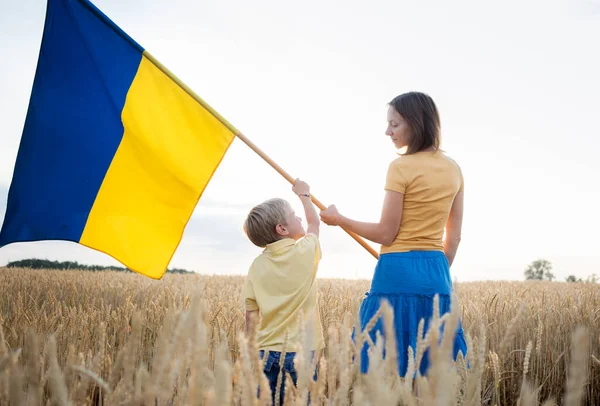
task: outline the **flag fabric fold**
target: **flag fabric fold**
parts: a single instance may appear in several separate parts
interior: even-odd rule
[[[155,279],[161,279],[180,242],[186,225],[204,190],[236,135],[235,128],[214,115],[209,107],[199,102],[150,58],[143,48],[87,0],[49,0],[38,62],[23,132],[8,196],[7,209],[0,236],[0,247],[11,243],[48,240],[68,240],[108,254],[132,270]]]

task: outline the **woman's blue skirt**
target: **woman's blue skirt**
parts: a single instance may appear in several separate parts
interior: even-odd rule
[[[408,364],[408,346],[412,347],[414,355],[416,353],[418,326],[421,319],[425,319],[423,334],[427,332],[433,313],[433,300],[435,295],[439,295],[440,315],[450,312],[452,288],[448,260],[442,251],[411,251],[409,252],[389,253],[380,255],[375,271],[370,291],[366,295],[360,307],[359,318],[362,331],[378,310],[382,299],[387,299],[394,311],[399,373],[404,377]],[[467,347],[460,321],[454,339],[454,360],[460,351],[466,357]],[[369,361],[367,352],[369,345],[365,343],[361,352],[361,372],[368,372]],[[382,318],[380,318],[375,326],[370,332],[371,339],[375,342],[377,330],[384,337]],[[425,375],[429,366],[428,351],[426,351],[419,367],[421,375]]]

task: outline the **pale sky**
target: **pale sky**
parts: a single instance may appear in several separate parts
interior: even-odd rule
[[[442,122],[443,149],[461,165],[465,178],[465,213],[462,242],[450,274],[455,280],[522,279],[526,264],[541,257],[551,261],[559,281],[571,273],[581,277],[600,272],[598,233],[600,229],[600,160],[596,157],[600,146],[600,0],[505,1],[501,2],[359,0],[285,2],[273,0],[170,0],[97,0],[93,3],[291,174],[310,183],[314,195],[326,205],[335,203],[343,214],[366,222],[379,219],[386,168],[397,152],[385,134],[386,103],[400,93],[413,90],[428,92],[439,106]],[[239,140],[235,141],[207,188],[170,265],[203,273],[245,274],[253,257],[261,252],[247,240],[241,229],[245,214],[253,206],[270,197],[287,197],[299,213],[302,207],[285,180]],[[0,209],[3,214],[33,81],[45,16],[46,0],[0,0]],[[322,225],[321,239],[323,257],[319,272],[320,277],[371,278],[376,260],[341,229]],[[120,265],[108,256],[69,242],[16,243],[0,249],[0,266],[14,260],[32,257]]]

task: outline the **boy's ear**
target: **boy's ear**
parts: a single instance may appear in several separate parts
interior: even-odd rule
[[[275,229],[278,235],[285,236],[289,235],[289,232],[284,225],[280,223],[276,225]]]

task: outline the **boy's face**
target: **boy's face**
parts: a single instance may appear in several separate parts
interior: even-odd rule
[[[295,241],[305,236],[306,234],[304,227],[303,227],[301,218],[297,216],[291,206],[286,207],[286,213],[285,217],[284,224],[277,224],[277,232],[286,238],[293,238]]]

